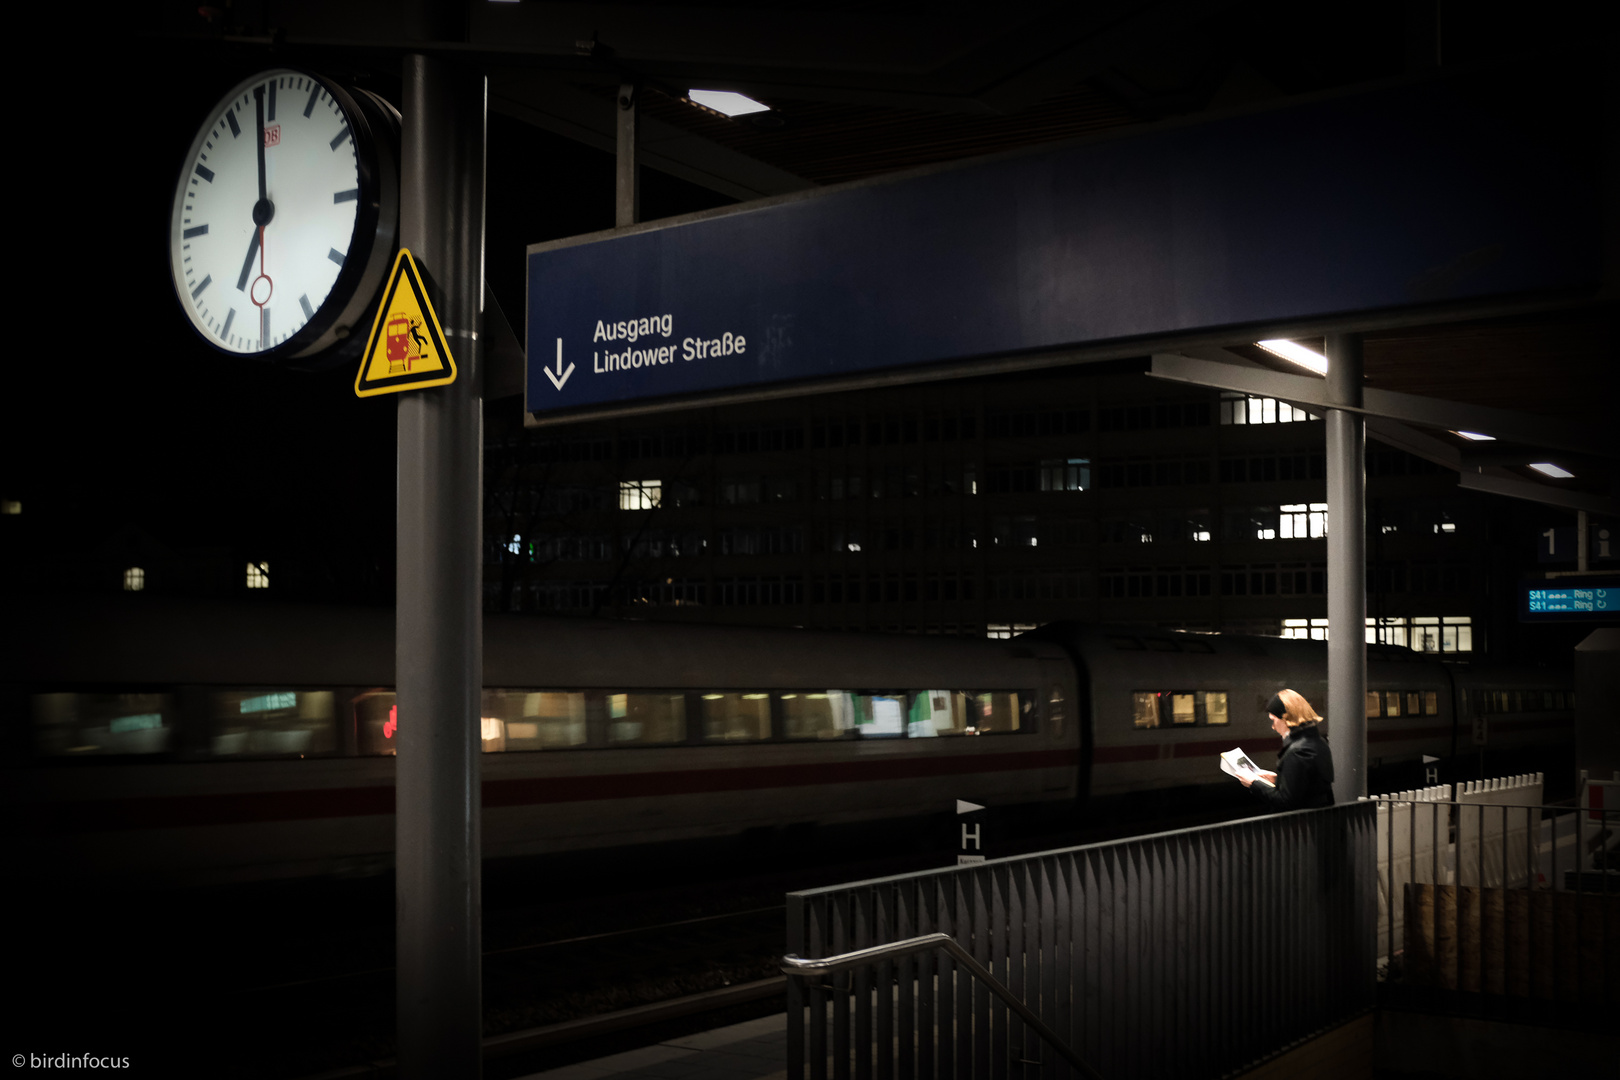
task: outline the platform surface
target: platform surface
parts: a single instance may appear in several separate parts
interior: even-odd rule
[[[610,1056],[529,1075],[521,1080],[724,1080],[785,1080],[786,1046],[786,1017],[783,1013],[678,1038]]]

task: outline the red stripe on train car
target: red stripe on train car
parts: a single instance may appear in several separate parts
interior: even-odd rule
[[[1177,758],[1193,757],[1216,756],[1225,751],[1231,749],[1234,738],[1230,738],[1214,741],[1179,742],[1174,744],[1173,756]],[[1268,746],[1265,750],[1253,751],[1257,754],[1270,752],[1272,748]]]
[[[1140,744],[1127,746],[1098,747],[1094,749],[1093,756],[1094,763],[1099,764],[1123,763],[1158,759],[1161,750],[1157,744]]]
[[[1078,765],[1078,751],[1059,750],[977,756],[912,757],[802,765],[763,766],[743,769],[709,769],[567,777],[536,777],[485,782],[483,790],[485,807],[587,801],[633,797],[666,796],[846,783],[861,783]]]
[[[483,804],[486,808],[657,796],[873,782],[1077,766],[1080,754],[1074,750],[1048,750],[968,756],[901,758],[802,765],[492,780],[483,782]],[[319,790],[148,797],[35,804],[18,808],[18,831],[53,832],[108,831],[385,815],[394,813],[394,790],[392,785]]]

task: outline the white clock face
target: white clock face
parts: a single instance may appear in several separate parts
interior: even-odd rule
[[[300,72],[278,70],[259,73],[222,100],[196,139],[176,193],[171,226],[171,261],[177,294],[197,329],[220,349],[247,355],[269,352],[310,323],[332,293],[354,240],[362,183],[352,121],[322,81]]]

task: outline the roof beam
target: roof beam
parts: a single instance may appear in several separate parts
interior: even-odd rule
[[[1612,497],[1595,493],[1560,489],[1514,477],[1464,471],[1459,474],[1459,488],[1517,498],[1549,505],[1607,515],[1620,513],[1620,504]]]
[[[1614,457],[1616,449],[1613,437],[1604,437],[1594,426],[1574,421],[1367,387],[1363,392],[1363,405],[1349,411],[1425,427],[1476,432],[1524,443],[1604,457]],[[1269,397],[1320,408],[1339,407],[1328,402],[1325,382],[1320,378],[1207,361],[1179,355],[1155,353],[1149,374],[1160,378]]]
[[[641,130],[637,155],[639,163],[740,200],[750,200],[813,188],[813,182],[643,114],[637,122]],[[612,100],[599,98],[561,82],[503,76],[493,81],[489,105],[496,111],[612,154],[616,152],[616,112]]]

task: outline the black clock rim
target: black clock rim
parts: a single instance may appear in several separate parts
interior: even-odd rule
[[[356,292],[378,252],[380,241],[390,247],[397,236],[397,221],[384,238],[379,227],[384,202],[382,154],[394,150],[395,168],[394,179],[397,186],[397,131],[391,147],[387,140],[392,124],[367,94],[352,94],[334,80],[307,69],[289,67],[265,69],[237,82],[228,93],[217,100],[209,115],[225,101],[234,99],[240,88],[251,87],[272,76],[286,73],[314,79],[334,97],[347,120],[356,152],[358,197],[355,224],[345,261],[331,290],[308,322],[284,342],[265,351],[243,352],[226,348],[196,323],[181,294],[182,278],[174,264],[175,248],[170,248],[171,281],[176,285],[174,300],[183,318],[200,340],[222,355],[253,361],[307,368],[322,367],[342,361],[354,337],[363,340],[369,327],[359,325],[375,304],[372,296],[355,318],[350,335],[315,354],[309,351],[335,328],[356,298]],[[178,193],[189,180],[197,146],[196,140],[176,174],[175,189]],[[171,216],[169,235],[171,241],[176,223]],[[205,118],[201,132],[207,132],[209,120]],[[383,257],[392,259],[391,250]]]

